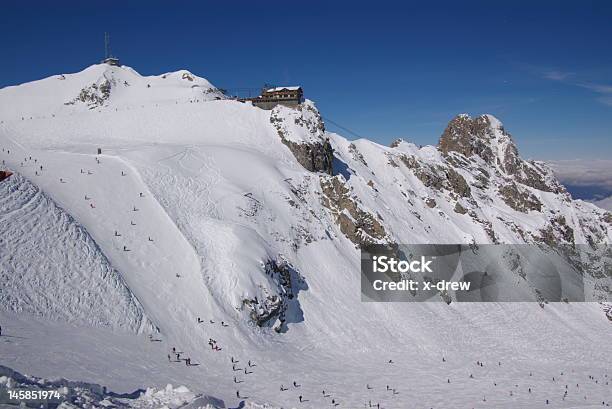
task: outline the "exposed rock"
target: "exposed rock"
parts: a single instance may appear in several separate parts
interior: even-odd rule
[[[551,224],[556,227],[557,231],[560,232],[562,238],[567,242],[574,243],[574,232],[571,227],[567,225],[565,216],[560,215],[551,221]]]
[[[465,179],[458,172],[451,168],[442,168],[450,184],[450,189],[462,197],[470,197],[471,193],[471,189]]]
[[[534,291],[536,296],[536,299],[540,307],[543,308],[545,307],[545,304],[548,304],[548,300],[543,296],[541,291],[540,290],[536,288]]]
[[[281,298],[276,295],[269,295],[262,300],[257,298],[251,299],[243,299],[243,306],[249,310],[249,316],[254,323],[258,326],[261,327],[274,318],[277,318],[280,314],[282,303]]]
[[[506,132],[502,124],[492,116],[484,115],[474,118],[464,114],[451,120],[441,137],[438,145],[439,149],[451,163],[456,163],[459,159],[452,154],[455,152],[469,158],[475,155],[507,176],[513,176],[515,181],[538,190],[560,193],[565,189],[556,181],[551,170],[542,163],[525,161],[520,158],[516,147],[510,134]],[[478,180],[483,186],[489,186],[485,180],[488,176],[482,175]]]
[[[462,206],[458,201],[455,205],[454,210],[457,213],[461,214],[465,214],[467,213],[467,209]]]
[[[467,157],[474,155],[478,155],[489,163],[493,163],[494,156],[489,141],[494,136],[490,129],[491,124],[487,117],[483,115],[473,119],[469,116],[464,114],[458,116],[451,120],[442,135],[439,142],[439,149],[445,154],[452,152],[457,152]]]
[[[82,89],[79,94],[76,98],[70,101],[65,103],[65,105],[73,105],[78,102],[84,103],[91,109],[103,106],[110,96],[111,88],[111,84],[109,80],[106,79],[99,84],[94,83],[90,86]]]
[[[324,172],[328,174],[333,174],[333,149],[329,140],[325,135],[325,129],[323,121],[318,111],[311,102],[307,102],[299,105],[295,108],[289,108],[280,105],[271,110],[270,121],[277,131],[282,141],[291,151],[299,163],[306,169],[313,172]]]
[[[264,265],[264,272],[268,276],[275,287],[271,288],[261,285],[259,287],[261,291],[261,296],[242,300],[242,308],[248,310],[250,319],[257,325],[261,327],[265,326],[272,327],[277,321],[280,325],[274,325],[274,329],[278,332],[284,332],[287,330],[286,321],[287,312],[291,309],[300,309],[301,307],[297,301],[297,297],[300,290],[305,290],[309,288],[302,276],[286,261],[283,259],[279,261],[273,260],[268,260]]]
[[[432,208],[436,207],[437,203],[436,203],[435,199],[431,198],[427,198],[425,201],[426,205],[430,208]]]
[[[349,146],[349,151],[352,155],[354,160],[358,161],[367,167],[368,165],[363,156],[358,150],[355,144],[351,143]]]
[[[392,141],[392,143],[390,145],[391,148],[395,148],[399,146],[403,141],[403,139],[399,138]]]
[[[471,193],[471,189],[465,179],[455,170],[452,167],[439,165],[434,166],[429,164],[421,163],[413,156],[402,155],[400,159],[408,168],[412,169],[415,175],[424,185],[441,191],[444,189],[454,192],[462,197],[469,197]]]
[[[516,183],[512,182],[499,188],[500,195],[506,204],[515,210],[521,212],[526,213],[531,210],[541,211],[542,205],[538,198],[529,192],[519,188]]]
[[[572,228],[567,225],[565,217],[560,215],[550,220],[546,227],[540,230],[540,236],[535,238],[536,240],[544,243],[551,247],[557,247],[564,242],[567,243],[574,244],[574,232]]]
[[[478,169],[478,173],[474,176],[477,182],[472,185],[474,186],[481,189],[488,189],[488,188],[490,184],[490,174],[484,168],[480,167]]]
[[[358,245],[365,245],[381,242],[387,235],[383,226],[375,216],[360,208],[356,199],[350,195],[350,189],[345,185],[343,177],[339,175],[334,177],[320,178],[320,183],[323,193],[322,200],[322,204],[332,212],[341,231],[344,234],[354,243]]]
[[[332,175],[333,173],[333,150],[329,143],[313,143],[309,144],[305,143],[296,143],[282,138],[282,141],[291,151],[294,155],[297,161],[306,169],[313,172],[323,172]]]

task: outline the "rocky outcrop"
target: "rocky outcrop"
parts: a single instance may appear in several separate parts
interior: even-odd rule
[[[284,259],[278,260],[269,259],[264,264],[264,271],[273,285],[271,288],[264,286],[260,286],[260,297],[246,298],[242,300],[242,308],[248,311],[249,317],[257,326],[262,327],[266,326],[273,327],[276,332],[286,332],[288,322],[295,322],[295,317],[301,316],[301,308],[297,299],[299,291],[308,289],[306,282],[299,272]]]
[[[333,175],[333,149],[329,140],[325,135],[325,127],[319,112],[310,100],[294,108],[290,108],[280,105],[271,110],[270,121],[284,144],[289,148],[299,163],[306,169],[312,172],[322,172]]]
[[[426,186],[440,191],[445,190],[453,192],[462,197],[469,197],[471,193],[470,187],[464,178],[455,170],[451,166],[435,165],[431,165],[419,162],[414,156],[409,156],[403,155],[400,159],[407,167],[413,171],[415,176]]]
[[[468,115],[462,114],[451,120],[441,137],[438,146],[441,152],[445,154],[456,151],[466,157],[478,156],[491,165],[499,166],[506,174],[515,174],[520,162],[517,149],[510,136],[499,122],[489,115],[482,115],[476,118],[472,118]]]
[[[541,211],[542,203],[534,195],[527,191],[522,189],[514,182],[511,182],[499,188],[499,192],[500,196],[508,206],[517,211],[525,213],[531,210],[536,211]]]
[[[359,151],[354,143],[350,143],[352,144],[349,144],[349,152],[351,153],[354,160],[359,162],[365,166],[367,167],[368,165],[363,156]]]
[[[468,210],[464,207],[458,202],[455,204],[454,211],[457,213],[462,214],[466,214]]]
[[[551,247],[556,247],[560,244],[565,243],[574,244],[574,232],[572,228],[568,226],[565,217],[561,215],[558,215],[550,220],[547,224],[546,227],[540,230],[540,237],[536,236],[536,240],[544,243]]]
[[[70,101],[65,103],[65,105],[73,105],[79,102],[86,104],[91,109],[103,106],[110,97],[111,89],[111,82],[106,79],[98,84],[94,83],[90,86],[82,89],[77,97]]]
[[[425,203],[429,208],[433,208],[437,206],[435,199],[431,198],[427,198],[426,200],[425,198]]]
[[[342,233],[354,243],[359,246],[377,243],[380,243],[387,235],[383,226],[375,216],[361,208],[358,203],[357,199],[351,196],[350,190],[346,185],[342,176],[340,175],[334,177],[320,178],[320,183],[323,195],[321,204],[331,211]]]
[[[403,139],[399,138],[392,141],[392,143],[390,145],[391,148],[395,148],[399,146],[403,141]]]
[[[333,173],[333,149],[327,140],[326,143],[314,142],[316,143],[296,143],[282,138],[282,141],[291,151],[299,163],[306,169],[312,172],[323,172],[332,175]]]
[[[477,156],[504,176],[511,176],[516,182],[542,191],[560,193],[566,192],[564,188],[554,178],[551,170],[542,163],[524,160],[519,157],[518,150],[510,134],[506,132],[502,124],[496,119],[489,115],[482,115],[475,118],[462,114],[451,120],[440,138],[438,148],[450,161],[457,160],[452,154],[457,153],[467,158]]]

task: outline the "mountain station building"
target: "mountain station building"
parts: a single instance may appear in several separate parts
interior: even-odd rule
[[[299,86],[291,86],[287,87],[279,87],[262,89],[261,95],[254,98],[244,98],[238,99],[242,102],[251,101],[253,105],[261,108],[267,110],[271,109],[278,105],[283,105],[289,107],[295,107],[304,102],[303,89]]]

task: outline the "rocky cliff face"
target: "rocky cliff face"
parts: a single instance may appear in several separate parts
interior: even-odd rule
[[[284,259],[279,260],[269,259],[262,266],[265,274],[268,279],[268,285],[260,284],[257,294],[254,298],[245,298],[242,302],[242,309],[248,312],[250,320],[260,327],[271,327],[278,333],[287,332],[287,324],[302,320],[302,311],[298,300],[299,292],[308,288],[305,280],[295,268]]]
[[[419,147],[398,139],[388,149],[364,140],[349,142],[336,137],[332,140],[337,161],[345,166],[342,179],[321,179],[323,204],[332,214],[341,231],[352,241],[359,245],[375,242],[423,242],[530,243],[564,244],[571,245],[578,243],[607,243],[611,231],[610,214],[582,202],[574,202],[563,186],[558,182],[549,168],[542,163],[522,159],[511,136],[497,119],[489,115],[472,118],[467,115],[460,115],[450,121],[442,135],[438,146]],[[347,206],[349,200],[353,200],[358,206]],[[369,217],[357,216],[356,209]],[[354,222],[363,219],[364,223]]]
[[[340,175],[333,177],[321,178],[320,181],[322,192],[322,203],[333,215],[339,227],[341,232],[345,234],[348,239],[359,246],[383,242],[387,235],[384,228],[376,216],[361,207],[357,198],[351,195],[350,189],[346,184],[344,178]]]
[[[325,135],[325,127],[319,112],[311,101],[307,101],[294,109],[279,105],[272,110],[270,120],[282,141],[292,152],[299,163],[306,169],[312,172],[323,172],[331,175],[333,171],[333,151],[328,139]]]
[[[482,115],[475,118],[462,114],[451,120],[442,135],[438,145],[441,152],[448,158],[454,153],[459,154],[466,158],[476,156],[480,158],[500,175],[514,178],[517,182],[542,191],[560,193],[566,192],[564,188],[558,183],[552,174],[551,170],[541,163],[525,161],[519,157],[518,150],[511,136],[497,119],[490,115]]]
[[[471,243],[475,245],[488,243],[523,244],[552,247],[563,253],[567,262],[576,267],[576,271],[588,271],[594,280],[609,279],[612,273],[605,263],[585,265],[576,246],[585,243],[592,249],[591,259],[605,259],[610,256],[602,245],[609,244],[612,228],[610,213],[584,202],[574,201],[546,165],[522,159],[511,136],[497,119],[487,114],[474,118],[461,114],[450,121],[437,146],[418,147],[403,140],[394,141],[390,147],[384,147],[366,140],[348,141],[334,135],[332,139],[336,161],[344,166],[341,175],[320,178],[321,202],[340,232],[359,248],[374,243]],[[599,296],[604,297],[608,292],[606,284],[598,285]],[[533,287],[534,298],[544,305],[546,301]]]
[[[65,103],[65,105],[73,105],[77,103],[84,103],[89,109],[93,109],[104,106],[110,96],[112,84],[108,79],[104,79],[87,87],[81,89],[77,97]]]

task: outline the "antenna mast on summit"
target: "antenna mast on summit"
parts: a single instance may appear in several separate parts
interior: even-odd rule
[[[105,32],[105,39],[104,43],[105,47],[105,57],[103,61],[102,59],[102,63],[109,64],[107,65],[120,66],[121,65],[118,58],[112,56],[111,48],[110,43],[110,36],[108,32]]]
[[[105,59],[108,59],[110,56],[111,58],[110,45],[110,37],[108,32],[105,32]]]

